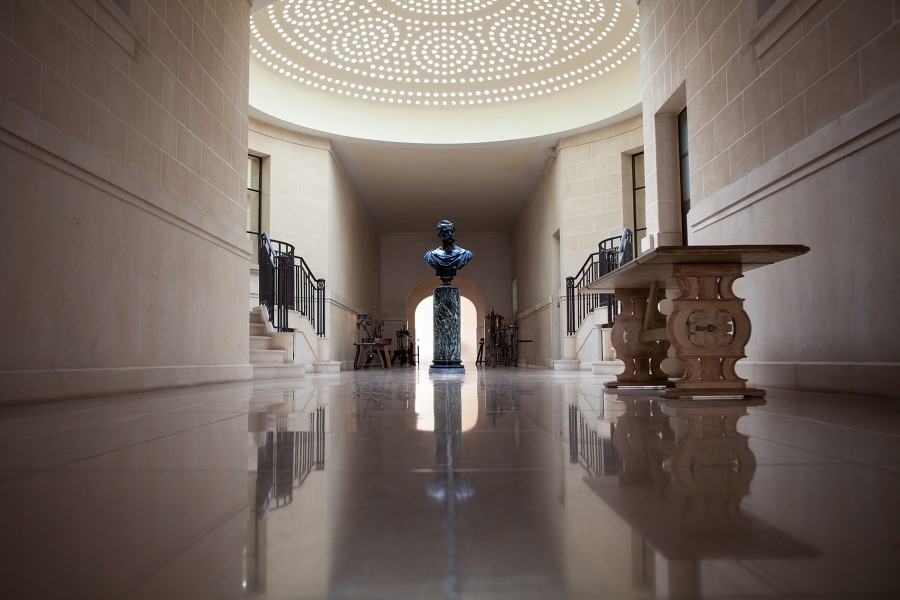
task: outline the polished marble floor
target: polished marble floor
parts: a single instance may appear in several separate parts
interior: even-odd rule
[[[311,376],[297,381],[223,385],[0,409],[0,582],[3,598],[377,599],[900,598],[900,402],[771,390],[765,403],[730,400],[661,401],[652,390],[607,393],[594,375],[518,369],[469,369],[465,378],[429,378],[426,370],[402,369]]]

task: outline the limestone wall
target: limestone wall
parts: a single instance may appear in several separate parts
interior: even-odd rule
[[[331,223],[331,194],[333,162],[327,140],[306,135],[251,119],[248,144],[250,153],[263,157],[262,166],[262,227],[271,237],[294,245],[298,255],[305,259],[316,276],[327,278],[329,266],[328,259],[328,234]]]
[[[0,22],[0,159],[5,180],[0,196],[4,220],[0,265],[5,290],[0,296],[4,343],[0,345],[0,400],[47,399],[250,378],[246,303],[249,245],[244,235],[246,170],[248,35],[246,25],[250,8],[246,0],[210,3],[133,0],[128,14],[115,3],[96,0],[48,2],[18,0],[1,3]]]
[[[562,139],[559,144],[560,192],[560,240],[563,278],[575,275],[589,254],[597,251],[597,245],[601,240],[621,234],[625,225],[634,230],[632,215],[632,190],[631,155],[642,150],[642,137],[641,116],[636,116],[604,128]]]
[[[560,171],[558,159],[551,159],[532,196],[515,225],[511,236],[512,276],[515,283],[517,308],[516,313],[520,338],[535,340],[522,348],[522,358],[529,366],[551,367],[551,360],[560,358],[560,314],[557,305],[561,289],[565,288],[561,280],[560,263],[560,219],[559,215]]]
[[[809,255],[750,273],[735,288],[745,298],[754,328],[743,371],[760,386],[897,395],[891,383],[898,372],[900,322],[891,318],[891,299],[900,292],[900,280],[893,275],[900,245],[894,231],[898,218],[896,158],[900,142],[897,135],[900,100],[900,9],[890,1],[855,2],[775,2],[767,12],[759,2],[685,2],[642,0],[643,99],[647,173],[648,223],[653,244],[678,244],[681,240],[674,115],[687,106],[692,207],[688,219],[690,244],[765,243],[800,243],[812,247]]]
[[[316,277],[325,279],[327,292],[326,333],[329,341],[327,355],[321,360],[339,360],[351,366],[356,338],[356,313],[370,310],[378,301],[379,279],[379,239],[372,223],[359,201],[328,141],[258,121],[251,120],[249,146],[251,152],[263,157],[263,197],[262,216],[263,228],[274,238],[294,245],[296,254],[306,260]]]
[[[516,224],[512,238],[513,272],[518,298],[518,316],[521,338],[535,340],[532,347],[523,348],[527,361],[533,365],[550,367],[553,360],[562,358],[561,338],[566,335],[565,277],[574,276],[602,239],[621,234],[625,225],[632,227],[631,155],[642,150],[641,117],[631,117],[606,127],[562,139],[531,199]],[[594,356],[585,354],[585,362]]]

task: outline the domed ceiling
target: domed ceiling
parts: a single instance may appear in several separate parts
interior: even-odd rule
[[[251,107],[286,123],[301,122],[310,130],[360,139],[412,143],[483,143],[537,137],[576,129],[598,123],[635,107],[639,102],[639,16],[636,6],[626,2],[571,0],[278,0],[255,5],[251,18]]]
[[[581,86],[616,69],[638,52],[638,13],[633,9],[624,9],[622,3],[574,0],[365,0],[284,0],[254,14],[251,21],[252,58],[292,82],[331,94],[382,103],[444,107],[519,102]]]
[[[507,231],[532,192],[559,137],[593,129],[640,113],[639,16],[635,0],[255,0],[250,21],[250,116],[281,126],[328,138],[353,186],[381,233],[430,231],[444,203],[453,201],[458,224],[470,231]]]

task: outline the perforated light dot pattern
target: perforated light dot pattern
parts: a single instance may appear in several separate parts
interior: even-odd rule
[[[612,1],[552,0],[280,0],[251,15],[251,57],[296,84],[340,96],[374,102],[435,107],[455,107],[516,102],[558,93],[597,79],[630,60],[638,60],[639,16],[635,8]]]

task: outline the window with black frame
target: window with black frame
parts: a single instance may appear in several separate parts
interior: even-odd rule
[[[688,246],[688,227],[687,216],[691,207],[690,174],[689,160],[688,139],[687,108],[686,108],[679,113],[677,120],[678,126],[679,154],[679,167],[680,178],[681,200],[682,241],[684,246]]]
[[[248,155],[247,190],[247,233],[253,244],[253,263],[256,264],[258,257],[258,248],[257,237],[262,230],[262,217],[261,210],[262,188],[262,158],[254,155]]]
[[[639,152],[631,156],[632,166],[632,198],[633,202],[632,211],[633,220],[632,229],[634,232],[634,257],[640,255],[641,241],[646,235],[646,215],[645,182],[644,152]]]

